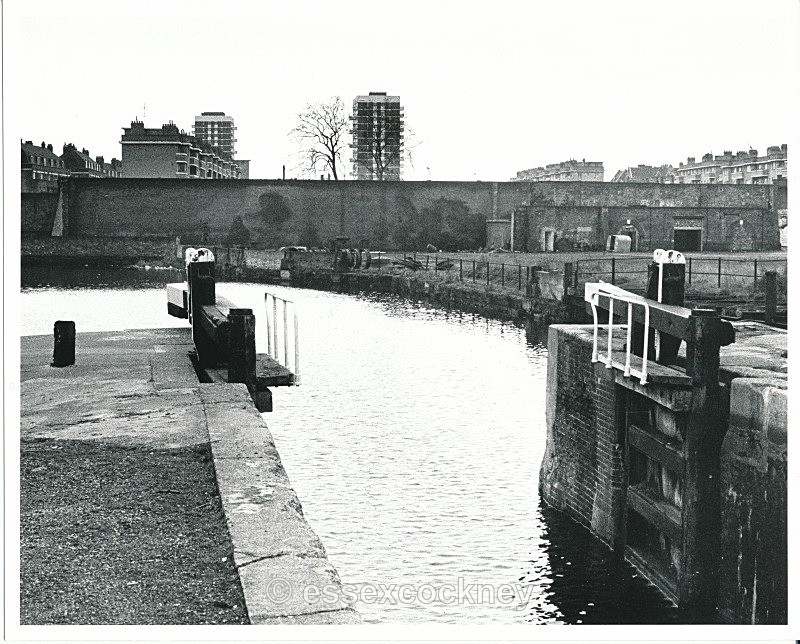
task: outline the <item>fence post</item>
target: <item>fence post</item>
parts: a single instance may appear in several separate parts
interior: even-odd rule
[[[229,338],[230,354],[228,364],[228,383],[245,383],[252,394],[255,392],[256,372],[255,323],[255,318],[252,309],[231,308],[228,313],[229,327]]]
[[[476,280],[476,261],[472,259],[472,280],[474,284]]]
[[[459,259],[459,280],[463,282],[463,259]]]
[[[688,259],[688,282],[690,286],[692,282],[692,259],[690,256]]]
[[[517,264],[518,270],[518,290],[521,290],[522,283],[521,273],[521,269],[522,269],[521,265]]]
[[[612,257],[611,260],[611,281],[612,285],[615,285],[616,271],[615,261],[616,261],[614,257]]]
[[[501,263],[501,287],[504,287],[504,282],[505,264],[503,263]]]
[[[438,272],[438,262],[436,259],[434,262],[434,271],[435,273]]]
[[[720,256],[718,259],[718,288],[721,288],[722,265],[722,259]]]
[[[758,269],[758,260],[754,259],[753,285],[754,295],[755,295],[757,287]]]
[[[491,263],[487,261],[486,263],[487,271],[487,288],[489,287],[490,283],[490,269]]]
[[[573,263],[569,262],[564,262],[563,291],[564,295],[566,295],[570,286],[572,286],[573,278]]]
[[[777,294],[777,273],[774,271],[767,271],[764,276],[765,290],[765,323],[769,325],[774,325],[776,316]]]
[[[76,333],[74,321],[56,321],[54,324],[54,346],[52,367],[63,367],[75,364],[75,345]]]
[[[425,270],[428,271],[429,267],[429,262],[430,256],[428,255],[426,255],[426,259]]]

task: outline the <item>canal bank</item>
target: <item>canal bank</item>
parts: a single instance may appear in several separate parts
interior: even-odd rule
[[[53,336],[23,336],[21,344],[21,622],[31,624],[82,624],[357,623],[360,617],[345,603],[319,605],[307,599],[306,588],[340,587],[340,581],[320,541],[303,516],[302,507],[285,473],[268,428],[250,400],[246,385],[200,384],[188,353],[192,348],[189,329],[153,329],[102,333],[78,333],[75,366],[52,368]]]

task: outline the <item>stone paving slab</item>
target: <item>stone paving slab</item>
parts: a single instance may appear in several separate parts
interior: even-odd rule
[[[24,441],[95,441],[112,449],[172,449],[211,446],[217,486],[233,551],[233,566],[238,572],[251,623],[316,624],[360,623],[360,616],[335,592],[336,601],[306,601],[308,587],[342,589],[337,573],[327,559],[323,545],[303,516],[302,506],[281,463],[275,444],[261,415],[256,410],[245,385],[199,384],[189,353],[192,348],[189,329],[158,329],[106,333],[79,333],[76,339],[76,365],[62,368],[50,368],[53,339],[50,335],[25,337],[21,341],[21,436]],[[277,587],[289,589],[285,597],[275,593]]]

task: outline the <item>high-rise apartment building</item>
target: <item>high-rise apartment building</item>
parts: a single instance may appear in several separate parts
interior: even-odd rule
[[[236,142],[234,120],[232,116],[226,116],[224,112],[204,112],[199,116],[195,116],[194,135],[197,141],[217,150],[221,157],[231,161],[235,155],[235,146]]]
[[[370,92],[369,95],[358,96],[353,100],[352,129],[352,147],[353,178],[365,180],[397,180],[401,179],[404,136],[404,115],[399,96],[389,96],[384,92]]]

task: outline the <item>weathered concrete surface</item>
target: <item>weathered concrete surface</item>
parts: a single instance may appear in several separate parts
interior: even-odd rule
[[[721,463],[722,558],[719,609],[723,620],[733,623],[787,624],[787,401],[788,393],[786,379],[735,378],[731,385],[730,425],[722,446]]]
[[[199,384],[188,353],[192,347],[189,328],[77,334],[75,366],[58,369],[49,366],[53,343],[52,336],[25,337],[21,342],[21,437],[23,441],[91,441],[115,449],[131,450],[146,454],[152,450],[212,449],[223,518],[222,523],[234,564],[227,564],[244,593],[250,623],[358,623],[361,618],[342,599],[341,585],[320,541],[303,517],[301,505],[289,482],[266,424],[255,408],[244,385]],[[312,601],[316,588],[338,598],[332,602]],[[142,496],[135,478],[129,481],[131,497]],[[180,481],[165,487],[181,488]]]
[[[771,327],[759,322],[733,322],[736,335],[736,342],[720,349],[721,380],[741,377],[760,378],[769,378],[786,380],[788,371],[787,331]]]
[[[327,560],[323,545],[303,517],[301,505],[280,462],[272,437],[251,402],[245,385],[200,385],[199,393],[205,408],[219,486],[234,547],[234,555],[246,596],[251,623],[359,623],[360,617],[342,598],[342,587],[336,571]]]

